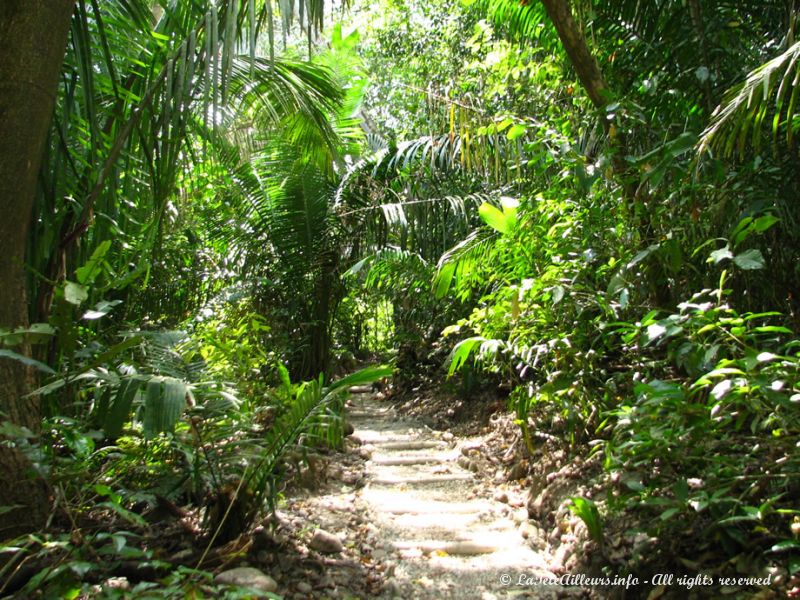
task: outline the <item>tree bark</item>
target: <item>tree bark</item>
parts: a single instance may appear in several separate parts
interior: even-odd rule
[[[0,329],[25,328],[28,324],[28,308],[24,267],[29,223],[36,194],[38,175],[52,117],[70,24],[74,0],[1,0],[0,5]],[[0,516],[0,540],[39,528],[44,524],[49,508],[48,487],[42,479],[32,474],[30,462],[11,440],[3,440],[0,446],[0,506],[23,506]],[[41,414],[38,399],[25,397],[32,389],[33,376],[29,369],[12,360],[0,358],[0,417],[36,432],[40,429]],[[17,351],[25,355],[30,350],[22,345]]]
[[[595,108],[602,110],[610,103],[614,96],[602,73],[600,66],[589,48],[584,35],[574,18],[571,9],[570,0],[541,0],[550,19],[556,28],[559,38],[582,85]],[[621,187],[626,203],[639,232],[641,247],[646,247],[652,243],[652,226],[645,188],[639,188],[637,175],[632,172],[624,157],[627,153],[627,137],[624,131],[617,131],[606,118],[602,118],[603,126],[610,139],[612,151],[612,164],[614,173]],[[669,288],[659,283],[663,276],[663,267],[657,261],[649,261],[650,268],[647,275],[655,302],[661,307],[670,304]]]
[[[569,0],[541,0],[549,17],[556,29],[562,44],[578,76],[590,99],[596,108],[603,108],[610,102],[612,95],[597,61],[589,49],[584,36],[573,17]]]
[[[712,68],[712,64],[707,39],[705,33],[705,27],[703,19],[702,10],[699,0],[689,0],[689,9],[698,44],[700,49],[704,65],[707,68],[710,75]],[[712,92],[710,76],[708,76],[702,84],[706,103],[706,109],[710,115],[714,111],[715,104]]]

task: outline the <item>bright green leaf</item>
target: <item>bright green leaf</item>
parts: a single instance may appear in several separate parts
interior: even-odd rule
[[[511,127],[507,133],[507,138],[512,141],[517,139],[524,135],[527,131],[527,127],[521,124],[517,124]]]
[[[484,222],[491,227],[501,233],[506,234],[510,232],[510,225],[508,217],[499,208],[487,203],[482,203],[479,208],[479,213]]]

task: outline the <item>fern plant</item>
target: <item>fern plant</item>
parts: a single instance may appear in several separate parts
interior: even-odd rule
[[[216,452],[225,457],[217,466],[217,472],[225,472],[232,483],[227,489],[222,488],[223,494],[217,503],[217,511],[211,523],[209,545],[234,538],[255,522],[264,510],[274,510],[284,476],[281,466],[288,452],[295,448],[302,435],[305,446],[323,444],[328,447],[339,447],[343,438],[344,398],[351,386],[367,384],[391,375],[393,368],[386,366],[370,366],[325,386],[322,374],[319,378],[299,384],[286,410],[266,432],[248,437],[223,437],[225,432],[217,430],[221,448]]]

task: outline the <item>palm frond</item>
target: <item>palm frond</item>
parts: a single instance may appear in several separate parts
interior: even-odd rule
[[[526,43],[542,40],[543,35],[547,36],[547,17],[542,4],[538,2],[528,2],[524,3],[513,0],[482,0],[478,5],[484,10],[491,20],[516,41]],[[557,39],[551,37],[550,44],[557,43]]]
[[[386,366],[373,366],[359,371],[335,382],[329,386],[324,386],[322,377],[303,383],[288,410],[253,448],[255,460],[246,467],[246,472],[242,479],[255,500],[252,505],[255,512],[260,512],[266,506],[274,510],[274,503],[277,497],[279,478],[278,467],[288,450],[297,442],[301,435],[309,433],[313,436],[319,437],[321,428],[330,430],[335,436],[338,432],[338,437],[325,439],[335,447],[341,442],[341,430],[334,425],[341,422],[343,406],[342,400],[351,385],[369,383],[391,375],[392,369]]]
[[[235,113],[248,115],[258,127],[305,140],[331,154],[336,142],[328,117],[336,111],[342,97],[326,70],[298,63],[260,59],[255,54],[256,35],[267,27],[267,2],[248,0],[174,2],[154,12],[147,0],[106,3],[88,0],[76,7],[48,157],[42,167],[42,192],[35,210],[30,256],[33,268],[54,282],[87,259],[99,242],[117,238],[127,249],[118,253],[121,264],[137,263],[142,273],[165,228],[164,215],[179,179],[187,177],[197,152],[190,139],[219,144]],[[30,281],[40,289],[38,303],[45,319],[53,291],[48,282]],[[305,0],[316,7],[309,13],[321,17],[321,1]],[[236,54],[249,41],[249,55]]]
[[[498,233],[490,228],[480,228],[474,230],[465,238],[442,255],[437,265],[433,286],[436,297],[440,298],[445,296],[450,290],[454,283],[458,283],[463,296],[470,294],[470,282],[474,279],[480,279],[480,273],[476,272],[480,266],[488,263],[495,241],[498,237]]]
[[[749,143],[757,153],[761,148],[765,121],[769,122],[774,144],[778,140],[781,129],[785,129],[786,143],[792,145],[796,126],[796,105],[800,87],[800,41],[749,73],[746,80],[726,93],[723,103],[716,111],[710,124],[703,133],[698,146],[699,151],[715,150],[723,156],[743,155]]]

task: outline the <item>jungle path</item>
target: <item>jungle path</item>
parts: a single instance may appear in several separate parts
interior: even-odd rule
[[[481,485],[469,462],[470,449],[481,442],[477,439],[459,438],[448,432],[433,431],[418,420],[401,417],[367,388],[352,388],[346,416],[355,429],[352,438],[361,444],[361,454],[368,458],[363,487],[359,492],[363,515],[372,526],[375,539],[372,557],[387,563],[383,598],[451,598],[455,599],[548,598],[561,597],[563,591],[544,586],[518,585],[520,577],[553,577],[548,556],[533,549],[536,543],[524,532],[527,515],[524,508],[493,485]]]

